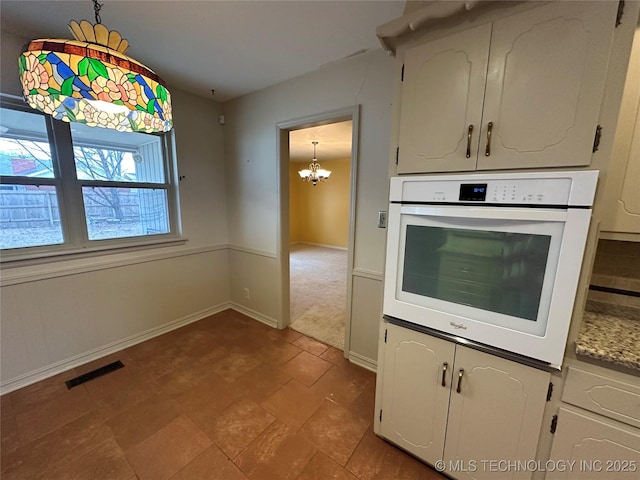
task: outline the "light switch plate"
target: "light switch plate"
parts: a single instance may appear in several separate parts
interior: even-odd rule
[[[387,211],[379,211],[378,214],[378,228],[386,228],[387,218]]]

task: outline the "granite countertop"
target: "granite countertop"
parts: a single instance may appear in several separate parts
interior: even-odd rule
[[[576,355],[584,356],[632,369],[640,372],[640,309],[589,301],[583,319],[583,324],[576,343]]]

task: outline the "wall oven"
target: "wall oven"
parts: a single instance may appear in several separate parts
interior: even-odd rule
[[[432,329],[467,342],[491,347],[535,360],[557,368],[561,366],[580,273],[598,175],[596,170],[562,172],[493,173],[466,175],[407,176],[391,178],[383,312],[386,316]]]

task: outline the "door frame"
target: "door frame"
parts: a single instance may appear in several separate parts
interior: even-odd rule
[[[278,237],[277,242],[277,269],[278,279],[277,328],[282,329],[287,327],[290,322],[290,273],[289,269],[290,239],[290,228],[289,209],[290,203],[289,178],[290,164],[289,143],[289,132],[296,130],[346,121],[352,121],[351,166],[347,278],[344,355],[347,359],[350,343],[350,334],[355,236],[357,169],[358,163],[359,105],[352,106],[297,118],[277,123],[276,128],[276,146],[279,165],[277,180],[277,187],[279,194],[279,202],[277,220]]]

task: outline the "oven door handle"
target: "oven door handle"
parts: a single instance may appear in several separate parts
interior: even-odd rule
[[[534,208],[511,208],[489,207],[459,206],[437,206],[415,205],[403,205],[400,210],[401,215],[412,215],[426,217],[447,217],[471,219],[519,220],[536,221],[553,221],[564,222],[567,218],[567,210]]]

